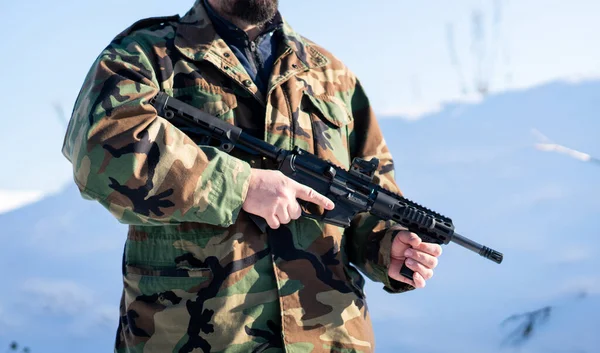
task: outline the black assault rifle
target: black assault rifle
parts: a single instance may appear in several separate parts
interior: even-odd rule
[[[200,139],[198,144],[214,146],[227,153],[231,152],[234,147],[272,161],[284,175],[313,189],[333,201],[336,207],[319,215],[306,212],[310,203],[299,200],[303,208],[303,216],[315,218],[323,222],[346,228],[358,213],[367,212],[383,220],[393,220],[420,236],[425,243],[447,244],[451,241],[499,264],[503,259],[503,254],[473,241],[454,232],[452,220],[390,191],[372,182],[379,160],[373,157],[370,161],[354,157],[351,168],[347,171],[308,152],[297,147],[290,151],[275,146],[244,133],[242,129],[210,115],[194,107],[160,92],[150,102],[156,109],[159,116],[190,130]],[[265,233],[267,225],[265,219],[251,214],[252,219]],[[400,273],[411,280],[413,271],[404,265]]]

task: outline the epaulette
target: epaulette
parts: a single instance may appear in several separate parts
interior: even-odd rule
[[[179,15],[174,15],[172,16],[152,17],[139,20],[123,31],[119,34],[118,34],[116,38],[120,38],[128,35],[137,30],[149,27],[153,25],[164,23],[166,22],[179,21],[180,17]]]

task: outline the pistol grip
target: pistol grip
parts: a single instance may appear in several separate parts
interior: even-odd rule
[[[265,219],[259,216],[252,214],[248,213],[249,217],[262,232],[262,233],[266,233],[268,225]]]

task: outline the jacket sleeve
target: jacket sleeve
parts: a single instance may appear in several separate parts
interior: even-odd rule
[[[383,283],[385,290],[391,293],[399,293],[415,288],[390,278],[387,274],[390,263],[391,246],[394,233],[390,228],[396,222],[382,221],[368,213],[361,213],[354,218],[350,226],[345,230],[346,246],[350,262],[357,266],[367,277],[374,281]],[[368,99],[358,80],[351,98],[351,102],[354,124],[350,137],[350,150],[352,158],[359,157],[369,160],[373,157],[379,158],[379,167],[373,180],[385,188],[401,195],[401,192],[395,181],[393,160]]]
[[[157,81],[152,62],[140,44],[127,37],[109,45],[96,60],[87,76],[77,99],[65,138],[62,152],[73,165],[74,179],[83,197],[97,200],[122,223],[152,225],[198,222],[227,227],[235,221],[246,196],[250,173],[249,164],[211,147],[199,147],[185,134],[157,114],[156,110],[148,102],[159,90],[160,85]]]

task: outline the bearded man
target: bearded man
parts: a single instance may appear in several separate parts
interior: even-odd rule
[[[400,194],[394,179],[392,158],[361,84],[352,72],[329,52],[293,31],[279,14],[277,0],[198,0],[186,15],[141,20],[117,36],[96,59],[79,93],[63,146],[63,154],[72,162],[75,182],[85,198],[97,200],[121,222],[129,225],[123,260],[123,292],[115,352],[374,352],[374,337],[363,288],[365,276],[384,285],[386,292],[397,293],[423,287],[432,274],[442,249],[390,222],[383,222],[367,214],[358,215],[347,230],[303,216],[297,199],[310,201],[322,210],[336,207],[331,200],[286,177],[266,161],[236,150],[229,154],[197,142],[192,132],[157,115],[149,101],[161,91],[244,129],[247,133],[282,148],[297,146],[347,169],[354,157],[380,159],[376,179],[383,187]],[[249,219],[249,213],[265,218],[270,228],[264,233]],[[398,274],[403,263],[416,272],[412,281]]]

